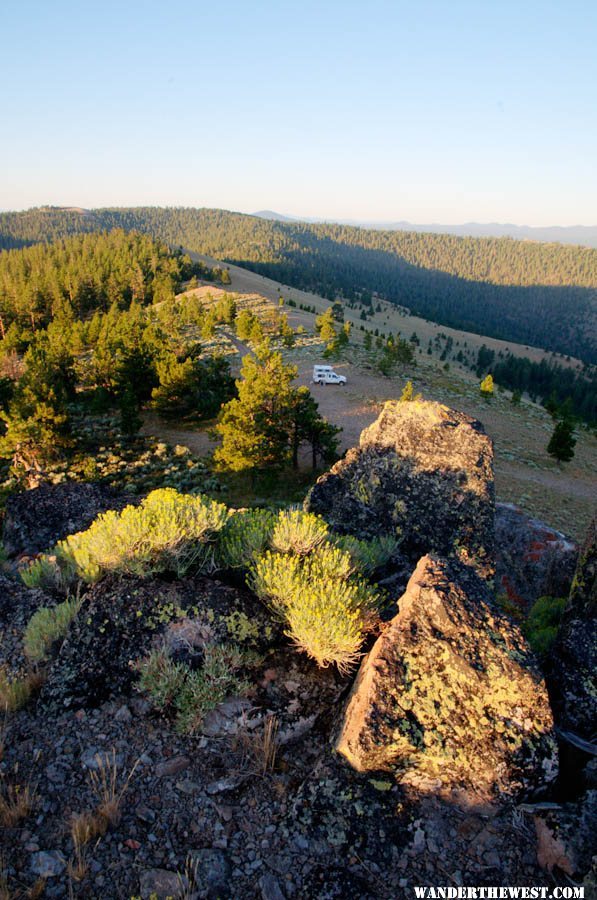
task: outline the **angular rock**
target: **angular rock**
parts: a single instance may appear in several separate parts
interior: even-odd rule
[[[480,422],[438,403],[422,401],[404,402],[391,401],[386,403],[378,419],[361,433],[359,447],[353,449],[314,485],[306,501],[306,508],[323,516],[337,531],[367,538],[399,530],[402,535],[401,549],[413,563],[428,551],[447,555],[457,552],[482,559],[490,569],[493,550],[494,485],[492,444]]]
[[[151,900],[152,897],[156,900],[167,900],[168,897],[172,900],[187,895],[188,884],[186,878],[176,873],[163,869],[149,869],[141,873],[139,887],[142,900]]]
[[[335,748],[359,771],[396,770],[404,781],[419,787],[432,783],[434,792],[454,800],[492,800],[499,796],[531,793],[552,781],[557,773],[557,750],[552,731],[553,721],[545,686],[519,630],[494,608],[486,585],[470,567],[427,556],[421,559],[399,604],[399,611],[362,663],[341,722]]]
[[[157,776],[160,777],[172,776],[181,772],[188,768],[190,764],[190,759],[182,755],[178,755],[166,759],[156,765],[155,771]]]
[[[2,539],[6,553],[10,556],[24,554],[31,555],[48,549],[67,536],[88,528],[99,514],[109,509],[120,509],[132,500],[118,494],[112,489],[104,485],[72,482],[65,482],[57,485],[46,485],[11,496],[7,501],[3,528]]]
[[[230,889],[231,867],[226,854],[220,850],[207,848],[203,849],[190,851],[189,856],[195,883],[201,892],[201,896],[206,896],[214,900],[230,896]]]
[[[564,535],[538,520],[530,517],[513,504],[497,503],[495,513],[496,591],[506,594],[510,601],[525,609],[541,596],[568,597],[578,557],[578,546]]]
[[[593,857],[597,854],[597,791],[593,790],[589,792],[576,803],[569,803],[535,815],[534,820],[537,836],[537,858],[540,866],[550,872],[556,867],[579,882],[590,870]]]
[[[559,726],[589,741],[594,740],[597,718],[597,518],[590,525],[585,542],[581,551],[569,598],[551,658],[549,682]]]
[[[262,876],[259,881],[259,885],[262,900],[285,900],[285,896],[282,891],[278,879],[268,873]]]
[[[42,878],[52,878],[61,874],[66,869],[66,862],[62,854],[58,851],[40,851],[32,854],[31,861],[31,871],[36,875]]]

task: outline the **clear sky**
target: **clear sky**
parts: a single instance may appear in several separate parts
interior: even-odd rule
[[[141,204],[212,206],[249,212],[266,208],[295,215],[422,222],[504,221],[532,225],[597,224],[597,0],[299,0],[76,0],[8,0],[0,5],[0,209],[16,209],[43,204],[92,206]]]

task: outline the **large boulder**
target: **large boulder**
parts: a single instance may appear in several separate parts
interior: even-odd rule
[[[578,547],[573,541],[544,523],[529,516],[513,504],[497,502],[495,516],[496,589],[507,596],[510,601],[523,609],[528,609],[540,596],[567,597],[569,592],[578,556]]]
[[[445,556],[455,552],[481,559],[486,568],[491,568],[493,545],[494,492],[492,443],[480,422],[436,402],[419,401],[403,402],[387,402],[378,419],[361,434],[359,447],[353,449],[314,485],[306,501],[307,509],[322,515],[336,531],[367,538],[399,530],[402,535],[402,549],[413,565],[424,553],[433,551]]]
[[[57,485],[46,485],[11,496],[7,501],[2,536],[3,545],[8,556],[31,555],[47,550],[66,536],[87,529],[99,514],[109,509],[120,509],[130,500],[117,494],[113,489],[103,485],[73,482],[65,482]]]
[[[399,604],[399,611],[363,661],[341,721],[335,747],[358,771],[395,770],[403,782],[430,790],[455,802],[462,797],[490,800],[496,796],[530,794],[552,781],[557,773],[557,750],[552,731],[553,721],[545,686],[519,630],[493,607],[488,589],[472,568],[427,556],[421,559]]]
[[[580,553],[576,572],[556,642],[551,655],[549,682],[559,725],[584,739],[590,741],[595,739],[597,716],[597,519],[594,519],[589,528],[586,540]]]

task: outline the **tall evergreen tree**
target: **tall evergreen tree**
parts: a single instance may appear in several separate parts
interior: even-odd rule
[[[559,462],[568,462],[574,457],[574,448],[576,444],[576,440],[573,436],[574,425],[567,419],[562,419],[556,423],[553,433],[547,446],[547,452]]]

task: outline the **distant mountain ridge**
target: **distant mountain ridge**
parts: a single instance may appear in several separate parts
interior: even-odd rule
[[[557,242],[597,248],[597,226],[531,226],[492,222],[488,223],[469,222],[451,225],[434,223],[428,224],[417,224],[404,220],[387,222],[352,219],[317,218],[315,217],[303,218],[284,215],[271,210],[261,210],[252,214],[258,217],[279,222],[334,223],[378,230],[401,231],[411,231],[423,233],[448,234],[463,237],[510,237],[517,240],[527,240],[543,242]]]

